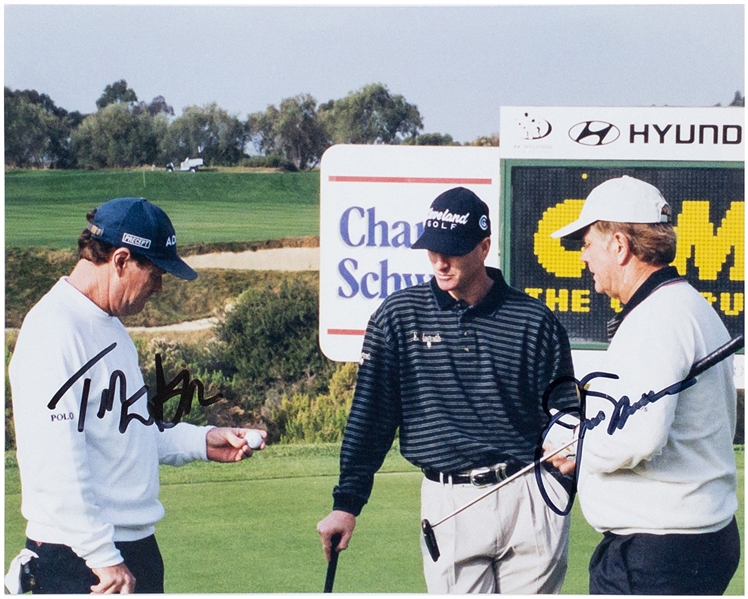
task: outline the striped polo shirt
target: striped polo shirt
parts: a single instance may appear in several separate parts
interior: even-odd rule
[[[333,491],[334,508],[358,515],[369,497],[375,472],[379,469],[399,427],[401,454],[417,467],[428,467],[448,473],[489,465],[508,459],[531,463],[548,419],[541,405],[545,388],[557,377],[573,374],[570,345],[564,328],[544,304],[507,285],[499,269],[485,269],[495,283],[482,301],[471,307],[439,288],[435,280],[398,291],[386,299],[370,319],[366,332],[354,398],[343,440],[339,483]],[[555,408],[579,406],[574,385],[560,385],[548,403]]]

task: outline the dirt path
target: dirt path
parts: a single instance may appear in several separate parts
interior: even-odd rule
[[[150,333],[163,332],[170,332],[174,331],[183,332],[204,330],[211,328],[217,324],[219,319],[214,317],[191,321],[187,321],[180,323],[170,325],[151,327],[139,326],[126,328],[130,332],[146,332]]]
[[[246,270],[263,270],[296,271],[319,270],[320,264],[320,253],[318,247],[311,248],[297,247],[284,247],[284,248],[248,251],[238,253],[226,252],[189,256],[184,259],[190,266],[196,269],[205,268],[212,268]]]
[[[195,269],[210,268],[244,270],[267,270],[292,271],[319,270],[320,261],[319,254],[319,247],[303,248],[286,247],[284,248],[239,252],[241,253],[224,252],[191,256],[185,257],[185,262]],[[128,327],[129,332],[148,332],[197,331],[212,328],[218,321],[217,317],[197,320],[157,327]]]

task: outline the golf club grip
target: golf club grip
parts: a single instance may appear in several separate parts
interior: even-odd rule
[[[739,350],[744,347],[744,339],[743,335],[739,335],[703,358],[694,363],[689,373],[687,378],[691,378],[700,374]]]
[[[332,593],[337,565],[338,555],[337,547],[341,539],[341,533],[337,533],[331,536],[331,558],[328,564],[324,589],[324,593]]]

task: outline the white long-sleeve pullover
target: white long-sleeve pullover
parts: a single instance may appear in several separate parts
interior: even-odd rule
[[[158,463],[178,465],[195,460],[206,460],[206,429],[182,423],[161,433],[155,425],[147,426],[133,419],[121,433],[122,398],[131,398],[145,387],[134,344],[118,318],[109,316],[63,278],[33,307],[23,322],[9,367],[22,493],[22,512],[28,523],[26,536],[36,541],[69,545],[92,568],[111,566],[123,561],[113,542],[139,540],[153,533],[155,524],[165,512],[158,498],[159,486]],[[127,414],[137,414],[148,420],[145,392],[127,408]],[[102,391],[115,388],[111,411],[100,412]],[[88,397],[84,420],[80,416],[83,395]],[[100,353],[99,359],[85,368]]]
[[[623,428],[609,435],[607,430],[614,406],[604,399],[588,397],[586,409],[588,420],[602,410],[607,415],[602,424],[586,432],[581,459],[579,499],[585,517],[599,532],[610,531],[618,534],[649,533],[656,534],[713,532],[728,524],[737,508],[736,487],[736,468],[732,444],[736,423],[736,393],[733,381],[733,359],[729,358],[699,376],[697,384],[674,395],[668,395],[631,415]],[[729,335],[715,311],[688,282],[674,282],[658,288],[626,316],[607,350],[605,371],[620,376],[618,380],[594,379],[591,390],[602,391],[618,401],[625,395],[634,403],[650,391],[657,392],[685,379],[693,364],[729,340]]]

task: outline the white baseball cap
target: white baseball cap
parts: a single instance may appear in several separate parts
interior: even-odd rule
[[[604,221],[624,223],[663,223],[670,222],[670,208],[660,191],[653,185],[626,175],[619,178],[609,179],[593,189],[588,196],[577,220],[552,233],[550,237],[576,239],[581,237],[580,233],[596,221]]]

